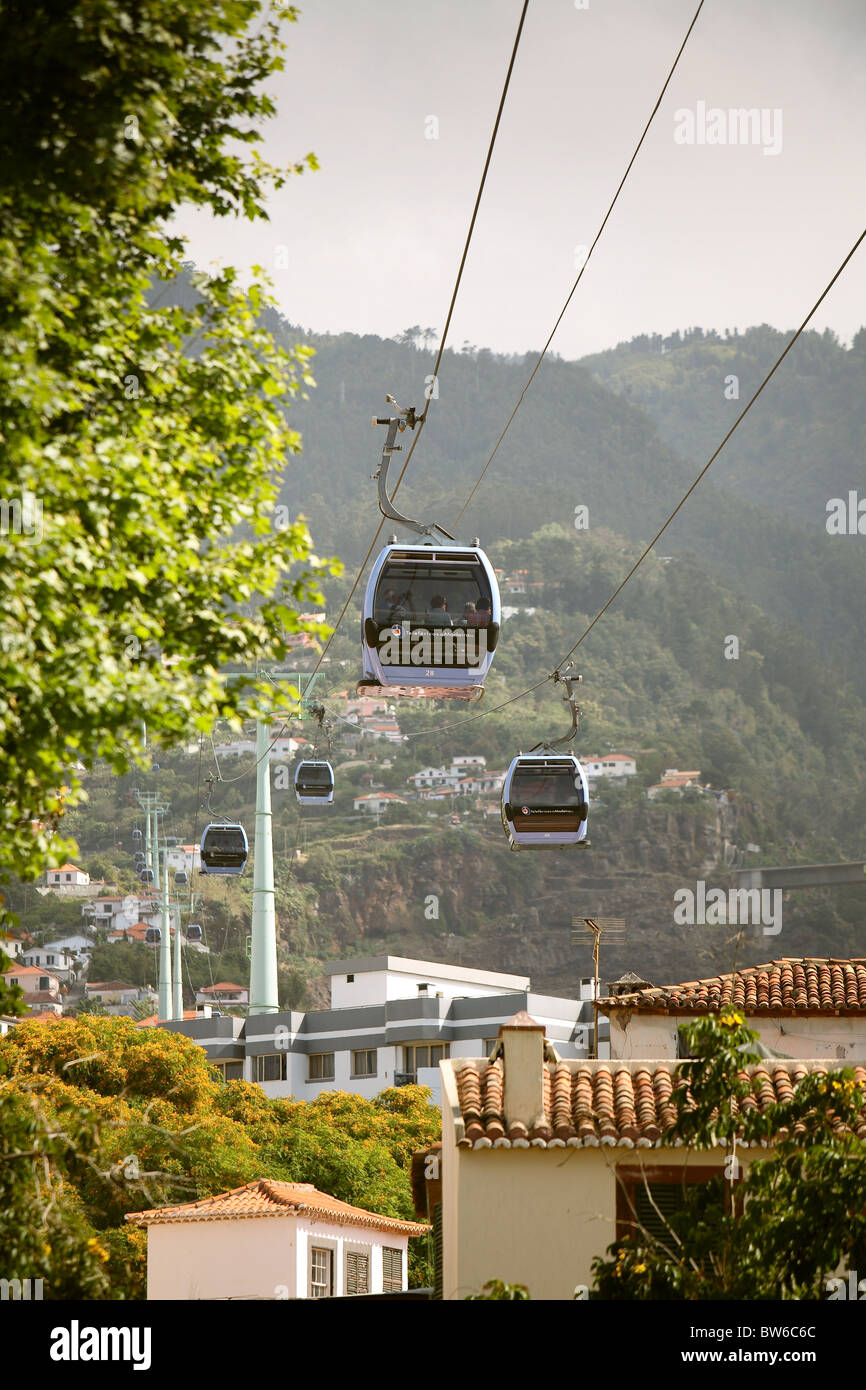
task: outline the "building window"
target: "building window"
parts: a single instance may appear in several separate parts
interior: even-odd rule
[[[39,986],[39,991],[45,991],[50,990],[50,979],[47,977],[40,977]]]
[[[46,963],[50,965],[55,964],[55,959],[54,955],[46,955]]]
[[[346,979],[347,983],[354,983],[355,978],[354,974],[347,974]]]
[[[212,1067],[217,1074],[218,1079],[222,1081],[239,1080],[243,1080],[243,1063],[239,1061],[230,1061],[228,1062],[216,1061],[211,1063]]]
[[[490,1057],[489,1056],[499,1041],[499,1038],[487,1038],[483,1040],[483,1055]]]
[[[404,1071],[415,1075],[419,1068],[433,1067],[438,1066],[440,1061],[449,1057],[450,1053],[450,1045],[446,1043],[405,1045],[404,1050]]]
[[[323,1054],[310,1054],[309,1059],[309,1066],[308,1079],[312,1081],[333,1080],[335,1075],[334,1066],[334,1053],[327,1053]]]
[[[369,1292],[369,1256],[358,1252],[348,1251],[345,1256],[346,1274],[346,1295],[352,1295],[365,1294]]]
[[[311,1252],[310,1287],[310,1298],[324,1298],[331,1297],[333,1293],[333,1253],[332,1249],[312,1247]]]
[[[352,1076],[356,1078],[367,1077],[375,1077],[377,1073],[377,1052],[374,1048],[365,1050],[353,1051],[352,1056]]]
[[[286,1080],[286,1053],[277,1054],[259,1054],[254,1056],[253,1078],[255,1082],[276,1081]]]
[[[401,1292],[403,1287],[403,1265],[402,1260],[403,1254],[402,1250],[397,1248],[383,1247],[383,1292]]]

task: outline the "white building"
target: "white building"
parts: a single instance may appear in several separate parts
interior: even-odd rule
[[[249,999],[249,992],[247,987],[229,982],[223,981],[210,986],[204,987],[196,992],[195,999],[196,1005],[210,1005],[216,1008],[223,1006],[227,1007],[248,1005]]]
[[[305,1299],[402,1292],[407,1288],[408,1239],[429,1233],[428,1225],[387,1217],[352,1206],[316,1189],[312,1184],[263,1180],[193,1203],[127,1214],[126,1220],[147,1229],[147,1300]]]
[[[758,1033],[761,1044],[780,1059],[827,1059],[853,1065],[866,1063],[866,959],[782,958],[761,965],[741,968],[733,973],[657,988],[647,985],[599,999],[599,1013],[610,1018],[611,1056],[618,1059],[675,1058],[681,1055],[680,1028],[731,1001],[741,1011],[747,1026]]]
[[[424,768],[413,774],[407,780],[417,789],[435,787],[448,785],[451,780],[449,772],[444,765],[437,768],[430,767]]]
[[[168,849],[166,856],[170,874],[174,874],[178,872],[184,872],[188,875],[201,869],[200,845],[196,845],[182,845]]]
[[[82,905],[82,913],[87,923],[97,927],[103,927],[114,932],[123,932],[137,923],[143,921],[148,925],[159,926],[160,912],[155,896],[140,896],[133,893],[121,896],[108,896],[95,898]]]
[[[56,869],[48,870],[46,874],[46,883],[49,888],[56,889],[82,887],[90,885],[90,875],[73,864],[67,862]]]
[[[363,795],[355,798],[353,802],[353,809],[364,814],[379,814],[390,806],[407,804],[405,800],[394,793],[386,791],[380,791]]]
[[[47,969],[63,983],[69,983],[75,976],[75,967],[71,955],[53,946],[29,947],[21,958],[25,966],[37,967],[42,970]]]
[[[105,982],[86,982],[85,987],[85,998],[100,1003],[107,1013],[116,1016],[133,1016],[133,1004],[144,1004],[155,1008],[158,1002],[158,995],[152,990],[131,985],[120,981],[109,981]]]
[[[93,937],[80,933],[70,933],[46,943],[44,949],[50,952],[65,952],[71,955],[85,955],[91,952],[95,943]]]
[[[22,989],[25,1003],[33,1014],[50,1013],[62,1015],[62,1004],[60,996],[60,981],[54,973],[33,966],[17,965],[2,975],[7,985],[17,985]]]
[[[635,759],[629,755],[618,753],[610,753],[602,757],[581,757],[580,761],[589,780],[603,778],[614,780],[635,776],[637,771]]]
[[[243,1079],[260,1084],[267,1095],[311,1099],[323,1091],[347,1091],[371,1098],[390,1087],[416,1083],[430,1087],[434,1103],[441,1103],[439,1062],[450,1057],[486,1055],[494,1045],[500,1025],[529,1005],[562,1057],[587,1057],[592,1039],[592,981],[582,981],[578,1000],[531,994],[529,977],[388,956],[344,960],[327,967],[331,982],[331,1009],[236,1018],[226,1017],[188,1023],[168,1022],[160,1025],[196,1040],[226,1080]],[[607,1028],[603,1026],[601,1052],[606,1050]],[[206,990],[196,997],[214,998]]]

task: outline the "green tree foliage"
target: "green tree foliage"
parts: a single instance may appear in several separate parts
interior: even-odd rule
[[[313,155],[282,171],[265,164],[254,147],[274,105],[261,86],[283,63],[279,26],[258,1],[78,0],[66,4],[7,0],[0,14],[0,320],[5,345],[0,367],[0,490],[9,514],[0,530],[0,599],[5,617],[0,667],[0,866],[30,878],[72,847],[53,835],[65,808],[81,799],[80,781],[69,765],[98,756],[123,770],[138,752],[140,720],[168,744],[250,705],[254,693],[220,678],[224,664],[283,657],[285,634],[299,630],[297,608],[315,606],[317,562],[304,524],[275,527],[273,509],[285,456],[300,451],[299,436],[285,424],[285,406],[311,381],[308,348],[278,347],[256,321],[268,302],[260,284],[241,290],[231,269],[196,279],[196,303],[187,309],[170,292],[183,263],[183,244],[169,224],[180,205],[193,205],[221,216],[262,217],[266,192],[315,162]]]
[[[8,1016],[23,1016],[27,1011],[27,1007],[23,1002],[23,992],[20,986],[9,984],[3,977],[3,973],[13,968],[15,962],[0,949],[0,1015],[4,1014]]]
[[[594,1262],[595,1296],[632,1299],[797,1299],[826,1297],[827,1280],[840,1266],[856,1268],[866,1252],[866,1214],[862,1203],[866,1184],[866,1151],[857,1131],[862,1126],[864,1091],[852,1068],[810,1074],[799,1082],[791,1099],[761,1108],[747,1104],[753,1089],[744,1065],[760,1061],[753,1047],[759,1036],[744,1025],[743,1016],[730,1008],[682,1029],[692,1061],[680,1063],[686,1078],[671,1094],[676,1117],[665,1143],[680,1141],[694,1152],[722,1145],[726,1151],[725,1174],[706,1183],[682,1185],[682,1208],[664,1219],[661,1235],[651,1234],[635,1216],[632,1234]],[[742,1155],[746,1147],[771,1143],[770,1157],[752,1160],[740,1181]]]
[[[37,1108],[51,1135],[74,1117],[77,1127],[65,1147],[49,1154],[54,1183],[63,1196],[63,1212],[76,1213],[68,1235],[82,1259],[98,1273],[107,1294],[89,1293],[82,1282],[82,1296],[143,1297],[145,1244],[123,1219],[127,1212],[206,1197],[261,1178],[311,1183],[345,1201],[401,1219],[414,1219],[409,1174],[412,1152],[440,1138],[440,1117],[423,1087],[391,1088],[372,1100],[337,1092],[323,1094],[313,1101],[274,1100],[248,1082],[219,1083],[200,1048],[184,1037],[153,1028],[137,1028],[132,1020],[89,1016],[47,1025],[22,1024],[0,1042],[0,1102],[10,1115],[10,1144],[18,1142],[19,1117]],[[12,1203],[24,1228],[22,1250],[33,1250],[41,1225],[31,1231],[26,1196],[32,1175],[24,1165],[9,1178]],[[424,1240],[410,1245],[410,1277],[415,1284],[429,1281]],[[54,1296],[75,1297],[78,1263],[69,1256],[70,1276]],[[37,1262],[35,1278],[47,1266]]]

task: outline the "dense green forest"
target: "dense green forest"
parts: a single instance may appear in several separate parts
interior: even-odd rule
[[[818,862],[862,857],[866,786],[865,542],[828,535],[800,502],[782,508],[749,482],[749,457],[760,478],[784,476],[789,445],[797,437],[802,477],[807,452],[790,402],[796,397],[824,441],[811,463],[826,495],[847,492],[840,462],[860,429],[863,334],[847,352],[829,335],[805,335],[782,369],[743,427],[751,452],[701,486],[626,589],[576,653],[582,716],[577,752],[630,751],[640,774],[629,786],[602,785],[591,810],[591,848],[576,855],[509,855],[496,814],[461,805],[461,824],[423,802],[394,806],[373,829],[353,811],[353,798],[373,784],[401,792],[413,770],[471,752],[503,770],[515,752],[567,728],[566,714],[552,683],[489,717],[476,717],[549,675],[605,601],[731,422],[708,392],[722,369],[740,370],[740,401],[779,348],[780,335],[757,328],[739,336],[692,332],[683,339],[641,339],[585,363],[546,362],[459,531],[462,538],[477,530],[503,576],[526,570],[527,592],[503,600],[524,609],[507,618],[482,706],[398,701],[403,744],[347,746],[336,722],[332,752],[339,772],[335,807],[301,815],[285,782],[274,790],[282,999],[293,1006],[326,1001],[320,963],[328,957],[382,950],[531,973],[536,987],[566,993],[588,969],[588,957],[571,943],[571,918],[584,912],[627,917],[629,940],[608,955],[606,976],[630,967],[656,983],[788,954],[861,954],[862,889],[787,894],[782,934],[673,926],[673,893],[701,878],[727,888],[752,843],[751,863]],[[318,553],[344,558],[348,573],[323,582],[329,618],[335,618],[379,518],[372,482],[382,440],[366,423],[390,389],[402,404],[419,403],[431,359],[421,330],[407,330],[400,341],[302,333],[272,314],[268,325],[283,343],[313,342],[316,386],[290,413],[303,434],[303,455],[289,468],[282,498],[291,515],[306,514]],[[466,347],[445,356],[439,392],[400,503],[407,511],[451,525],[526,378],[528,362]],[[167,831],[191,840],[205,817],[202,776],[217,769],[207,742],[202,755],[160,752],[160,772],[117,777],[97,766],[88,779],[89,803],[64,818],[92,875],[133,886],[128,835],[136,814],[131,787],[157,785],[173,806]],[[217,970],[232,979],[244,969],[252,885],[250,873],[238,882],[196,884],[214,957],[191,956],[190,990]],[[360,587],[325,658],[321,691],[333,715],[360,673]],[[212,811],[253,822],[254,778],[250,758],[214,789]],[[645,789],[673,766],[700,769],[702,781],[730,795],[646,798]],[[30,890],[18,889],[9,905],[45,914]],[[143,946],[124,965],[145,983],[148,961]],[[762,416],[760,467],[749,432]],[[691,434],[685,381],[696,381]],[[679,402],[667,417],[658,400],[663,389]],[[588,507],[589,527],[574,527],[575,507]],[[430,893],[438,900],[437,916],[424,914]],[[170,291],[184,300],[191,292],[182,282]]]

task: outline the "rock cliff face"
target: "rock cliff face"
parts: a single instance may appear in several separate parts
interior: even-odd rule
[[[601,806],[590,819],[591,848],[564,852],[508,853],[498,823],[490,822],[480,830],[446,830],[391,827],[316,846],[297,873],[314,893],[315,949],[322,956],[389,953],[530,975],[535,991],[569,995],[592,969],[590,945],[572,938],[573,919],[596,915],[626,919],[627,938],[615,946],[602,944],[602,977],[608,980],[631,968],[655,984],[693,978],[780,956],[816,952],[815,903],[832,929],[832,905],[815,895],[785,902],[782,932],[768,933],[761,922],[681,925],[674,921],[677,891],[735,887],[730,866],[757,832],[750,805],[707,798],[675,805],[645,804],[620,811]],[[827,949],[837,953],[846,949],[837,941]]]

